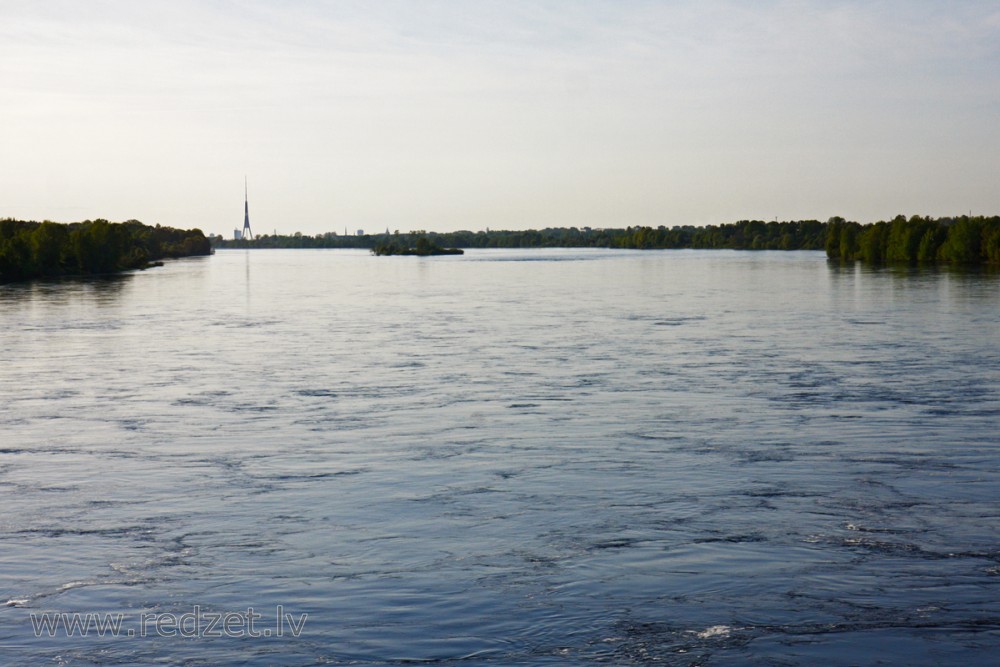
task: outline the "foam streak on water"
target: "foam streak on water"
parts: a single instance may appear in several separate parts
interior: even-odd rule
[[[548,251],[471,251],[459,258],[371,257],[356,251],[226,251],[115,279],[0,287],[0,502],[0,664],[411,664],[828,664],[991,664],[1000,643],[1000,282],[995,275],[949,271],[873,270],[829,265],[820,253]],[[48,612],[122,612],[128,625],[145,612],[189,612],[195,604],[206,610],[284,609],[309,617],[298,638],[33,637],[29,614]]]

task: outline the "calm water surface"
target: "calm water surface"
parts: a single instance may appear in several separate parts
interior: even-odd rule
[[[463,258],[377,258],[353,251],[228,251],[110,280],[0,287],[0,606],[0,664],[393,665],[413,663],[522,665],[607,664],[723,665],[996,664],[1000,629],[1000,278],[982,273],[842,268],[810,252],[469,251]],[[35,636],[30,615],[66,612],[123,614],[122,636],[145,614],[260,612],[258,627],[273,631],[278,605],[296,620],[308,614],[300,636],[240,637]]]

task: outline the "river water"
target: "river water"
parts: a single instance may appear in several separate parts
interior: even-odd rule
[[[493,665],[639,664],[720,665],[995,664],[1000,634],[1000,277],[979,272],[841,267],[812,252],[540,250],[468,251],[463,257],[372,257],[360,251],[231,250],[113,279],[33,283],[0,287],[0,606],[0,664]],[[122,628],[104,636],[38,629],[38,621],[75,613],[121,615]],[[232,626],[219,637],[193,624],[228,613]],[[238,621],[259,612],[255,635]]]

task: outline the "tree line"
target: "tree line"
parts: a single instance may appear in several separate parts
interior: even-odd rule
[[[829,220],[825,247],[828,258],[844,260],[862,260],[865,264],[939,262],[955,264],[981,264],[1000,265],[1000,217],[965,216],[935,219],[917,216],[909,218],[901,215],[890,221],[880,221],[866,226],[836,218]]]
[[[23,221],[7,218],[0,220],[0,283],[59,276],[104,274],[127,270],[144,268],[161,259],[197,255],[206,255],[212,252],[210,241],[200,229],[182,230],[169,227],[150,226],[134,220],[116,224],[103,219],[66,224],[51,222]]]
[[[663,226],[594,229],[589,227],[549,228],[538,230],[502,230],[439,232],[418,231],[355,235],[322,234],[311,236],[298,233],[291,235],[263,235],[251,240],[234,240],[212,237],[213,246],[225,248],[340,248],[373,249],[380,246],[415,247],[424,237],[431,245],[446,248],[523,248],[570,247],[653,249],[659,248],[802,249],[822,250],[826,239],[826,224],[813,220],[792,222],[743,221],[736,223],[703,227],[685,226],[668,228]]]
[[[547,228],[539,230],[512,230],[460,231],[443,233],[420,231],[354,235],[323,234],[311,236],[301,234],[264,236],[251,240],[226,240],[216,236],[212,240],[215,247],[295,248],[339,248],[414,247],[422,237],[435,246],[459,248],[516,248],[583,247],[647,249],[822,250],[833,260],[858,260],[872,264],[902,262],[933,262],[1000,265],[1000,217],[947,217],[941,218],[896,216],[893,220],[864,224],[835,217],[828,220],[780,221],[747,220],[720,225],[659,227],[641,226],[613,229],[571,228]]]

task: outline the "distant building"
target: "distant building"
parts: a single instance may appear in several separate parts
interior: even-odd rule
[[[364,234],[364,230],[362,229],[358,229],[357,232],[357,236],[363,236]]]
[[[242,240],[242,234],[241,230],[237,229],[234,229],[234,240],[238,240],[236,241]]]
[[[236,240],[240,240],[242,238],[246,238],[252,240],[253,237],[250,226],[248,206],[247,185],[245,176],[245,216],[243,230],[237,238]]]

